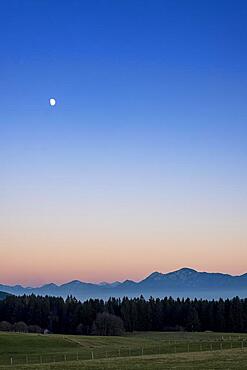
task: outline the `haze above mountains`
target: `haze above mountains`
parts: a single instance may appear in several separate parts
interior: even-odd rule
[[[98,298],[107,299],[110,297],[134,297],[142,295],[146,298],[152,297],[161,297],[170,296],[175,297],[205,298],[209,299],[226,298],[230,298],[234,296],[247,297],[247,274],[236,276],[220,273],[213,273],[201,272],[188,268],[183,268],[177,271],[166,273],[154,272],[144,279],[138,282],[127,280],[123,282],[106,283],[106,282],[96,284],[83,282],[76,280],[63,284],[59,285],[52,283],[37,287],[24,287],[20,285],[10,286],[0,284],[0,291],[18,295],[28,294],[60,296],[66,298],[69,294],[79,299],[84,300],[90,298]]]

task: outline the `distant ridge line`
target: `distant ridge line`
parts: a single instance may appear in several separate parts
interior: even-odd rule
[[[108,282],[98,283],[85,282],[78,280],[74,280],[61,284],[48,283],[38,287],[25,287],[18,285],[13,286],[0,284],[0,291],[17,295],[29,294],[44,295],[50,295],[66,297],[72,295],[79,299],[96,298],[108,299],[111,296],[119,297],[128,296],[132,297],[141,295],[159,297],[167,295],[177,296],[200,297],[209,296],[210,294],[214,297],[224,293],[226,298],[239,294],[241,297],[244,293],[247,297],[247,274],[237,275],[231,275],[226,273],[212,272],[202,272],[185,266],[184,268],[166,273],[157,272],[153,272],[143,279],[139,281],[127,280],[120,282],[106,283]]]

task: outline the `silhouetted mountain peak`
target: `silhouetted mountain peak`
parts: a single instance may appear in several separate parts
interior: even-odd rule
[[[195,270],[190,268],[181,268],[181,269],[171,272],[167,273],[153,272],[142,281],[139,283],[146,281],[160,281],[165,280],[169,278],[182,279],[187,278],[190,276],[200,273]]]
[[[54,283],[49,283],[44,285],[43,284],[42,288],[55,288],[59,286]],[[31,289],[32,289],[32,287],[28,287]]]
[[[160,280],[166,275],[159,272],[154,272],[152,273],[143,280],[143,281],[148,280]]]
[[[199,272],[193,269],[189,268],[181,268],[181,269],[171,272],[165,275],[170,275],[185,276],[199,274]]]
[[[127,286],[128,285],[134,285],[137,283],[132,280],[127,279],[127,280],[124,281],[121,285]]]
[[[69,282],[66,284],[70,284],[77,285],[83,283],[79,280],[73,280]]]

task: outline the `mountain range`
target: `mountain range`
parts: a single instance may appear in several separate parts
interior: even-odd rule
[[[240,297],[247,297],[247,274],[235,276],[221,273],[216,273],[200,272],[190,268],[183,268],[176,271],[166,273],[154,272],[141,281],[137,282],[130,280],[119,282],[110,283],[104,282],[98,284],[92,283],[82,282],[78,280],[74,280],[64,284],[59,285],[52,283],[43,285],[39,287],[24,287],[20,285],[11,286],[0,284],[0,290],[4,292],[16,295],[30,294],[60,296],[66,298],[69,294],[81,300],[92,298],[108,299],[110,297],[124,297],[122,296],[134,297],[142,295],[146,298],[152,297],[162,297],[166,296],[215,299],[220,298],[230,298],[237,295]]]

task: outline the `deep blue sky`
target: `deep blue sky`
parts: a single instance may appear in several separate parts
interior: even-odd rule
[[[245,270],[246,251],[247,181],[247,103],[247,1],[135,0],[66,0],[0,0],[0,168],[2,180],[0,186],[0,215],[3,252],[2,258],[12,259],[15,276],[9,274],[7,269],[0,274],[0,281],[40,282],[51,279],[61,281],[74,277],[95,280],[128,277],[136,278],[155,269],[167,270],[186,265],[202,269],[241,272]],[[34,251],[38,259],[31,268],[26,259]],[[129,250],[143,259],[136,268],[136,257],[129,261]],[[101,264],[103,255],[108,257],[116,254],[104,269]],[[64,268],[71,253],[80,259],[72,259],[69,272]],[[57,107],[51,108],[47,102],[51,96],[57,98]],[[60,264],[53,265],[51,250],[60,257]],[[91,272],[93,265],[97,266],[98,273]]]

